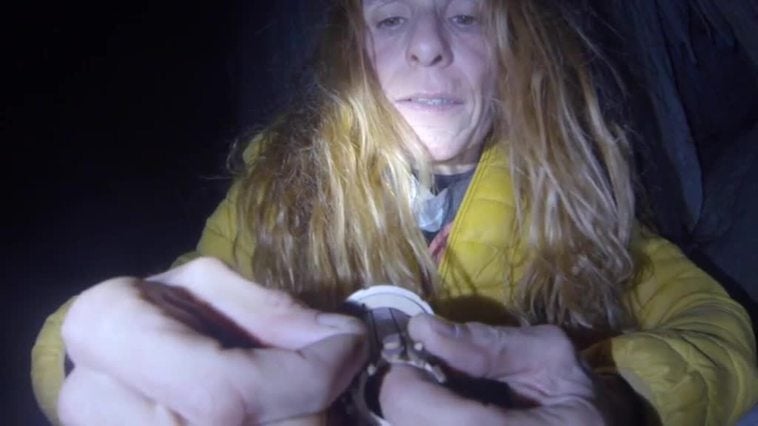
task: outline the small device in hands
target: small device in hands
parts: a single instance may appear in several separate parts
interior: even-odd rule
[[[344,309],[347,313],[361,318],[368,327],[369,359],[367,366],[356,379],[346,395],[344,403],[346,414],[352,424],[371,426],[390,425],[383,419],[378,400],[381,380],[391,364],[406,364],[426,372],[435,382],[442,383],[446,382],[446,376],[441,367],[430,354],[425,351],[421,343],[412,341],[407,332],[408,323],[411,317],[422,313],[433,314],[432,308],[416,294],[406,289],[390,285],[375,285],[352,294],[345,302]]]
[[[383,376],[392,364],[402,364],[412,366],[428,374],[430,379],[464,398],[473,399],[485,404],[493,404],[505,407],[512,406],[511,393],[507,384],[493,380],[468,377],[445,367],[444,363],[425,350],[421,343],[413,341],[409,335],[407,329],[410,318],[419,314],[433,314],[432,308],[416,294],[406,289],[391,285],[376,285],[356,292],[347,299],[344,309],[349,313],[362,319],[368,325],[370,353],[369,362],[344,397],[343,406],[351,425],[372,426],[384,426],[390,424],[383,419],[379,399],[379,393]]]
[[[469,378],[447,369],[418,342],[414,342],[407,333],[409,318],[422,313],[433,314],[431,306],[409,290],[390,285],[377,285],[358,291],[349,297],[344,306],[344,311],[362,319],[368,327],[369,333],[370,358],[365,368],[354,381],[349,390],[329,411],[328,425],[381,426],[390,425],[383,419],[378,400],[382,377],[393,363],[409,365],[427,373],[432,380],[465,397],[488,404],[511,405],[507,384],[492,380]],[[185,289],[154,282],[140,282],[136,286],[143,298],[160,309],[167,315],[185,324],[199,333],[215,338],[225,348],[258,348],[263,346],[232,321],[206,303],[196,298]]]

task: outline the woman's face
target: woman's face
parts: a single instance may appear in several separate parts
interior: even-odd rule
[[[364,16],[368,31],[367,50],[385,95],[410,125],[430,153],[437,173],[455,173],[464,171],[474,166],[492,122],[491,102],[495,91],[495,66],[491,48],[481,24],[482,0],[363,0]]]

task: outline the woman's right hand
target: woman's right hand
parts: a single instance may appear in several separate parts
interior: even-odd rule
[[[258,424],[309,417],[324,411],[348,385],[366,360],[365,329],[359,320],[341,315],[322,313],[303,306],[283,292],[264,288],[243,278],[215,259],[202,258],[154,277],[150,281],[185,289],[239,326],[262,346],[253,349],[223,348],[217,340],[197,332],[142,298],[135,278],[117,278],[102,283],[84,292],[72,306],[65,320],[62,333],[67,352],[75,367],[64,383],[58,403],[59,417],[64,424],[197,424],[220,425]]]

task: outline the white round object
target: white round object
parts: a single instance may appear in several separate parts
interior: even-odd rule
[[[380,308],[392,308],[400,311],[411,317],[422,313],[433,314],[431,306],[410,290],[392,285],[375,285],[370,287],[360,290],[352,294],[347,300],[348,303],[354,303],[363,306],[369,310]]]

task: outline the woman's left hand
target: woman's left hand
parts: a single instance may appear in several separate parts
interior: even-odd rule
[[[423,343],[427,351],[438,357],[449,367],[471,377],[505,381],[519,400],[530,401],[527,408],[504,408],[464,398],[431,381],[415,368],[400,365],[394,366],[385,376],[380,395],[380,402],[384,417],[394,426],[425,424],[446,425],[474,424],[479,425],[517,424],[522,425],[597,425],[606,423],[596,395],[595,383],[580,362],[573,344],[559,327],[547,325],[528,327],[492,327],[477,323],[451,324],[431,316],[414,316],[409,325],[409,333],[412,339]]]

